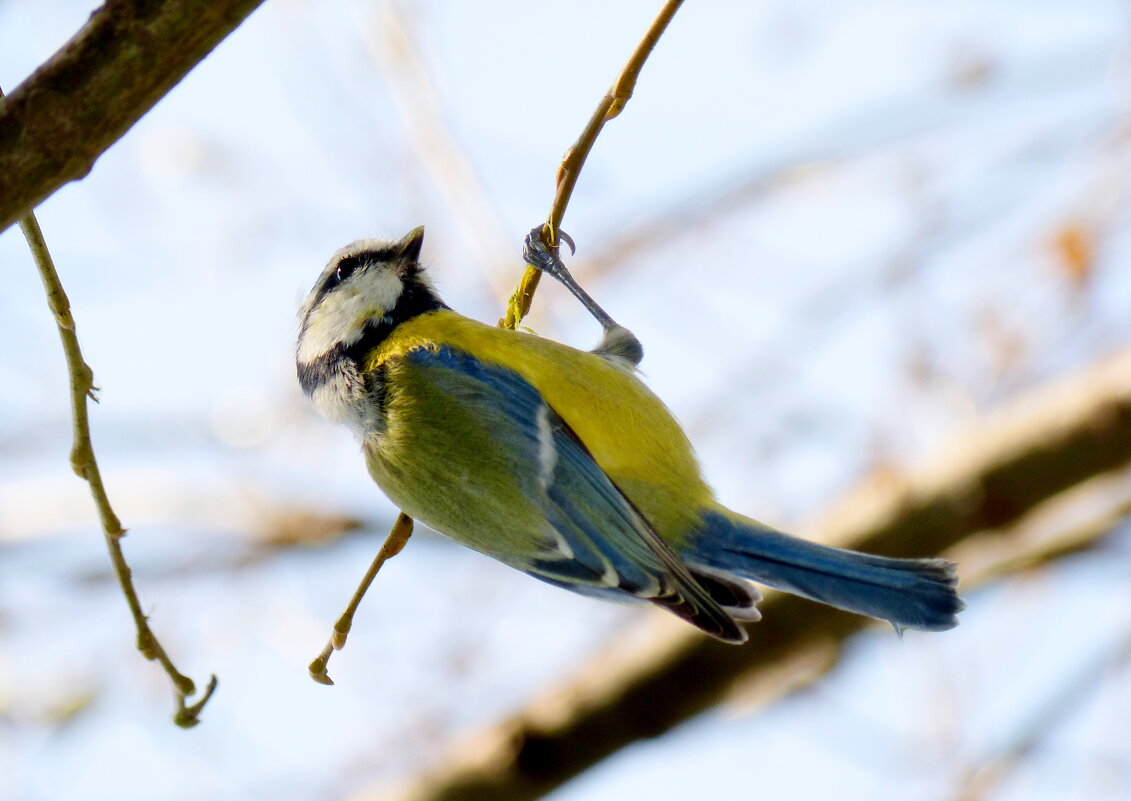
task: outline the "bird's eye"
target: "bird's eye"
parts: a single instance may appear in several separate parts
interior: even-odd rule
[[[344,282],[354,273],[358,266],[358,260],[355,258],[348,258],[339,263],[336,272],[336,279],[338,283]]]

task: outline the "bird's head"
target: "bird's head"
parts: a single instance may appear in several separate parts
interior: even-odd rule
[[[419,226],[397,241],[370,239],[359,240],[337,251],[314,285],[301,309],[297,354],[298,367],[346,357],[361,359],[400,323],[422,313],[447,307],[439,298],[419,262],[424,230]]]

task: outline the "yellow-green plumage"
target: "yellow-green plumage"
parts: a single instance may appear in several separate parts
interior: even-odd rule
[[[403,357],[412,350],[458,343],[459,348],[487,364],[504,365],[530,383],[584,444],[599,466],[664,540],[673,545],[698,525],[699,510],[713,504],[711,492],[702,479],[690,442],[662,402],[625,366],[597,355],[529,334],[490,326],[443,309],[402,322],[368,358],[366,369],[384,366],[387,371],[387,435],[364,442],[368,463],[372,476],[401,508],[442,531],[452,531],[452,525],[415,501],[423,485],[454,493],[447,474],[452,468],[450,450],[456,442],[461,451],[478,453],[488,463],[498,444],[491,441],[489,416],[455,399],[439,395]],[[534,513],[528,499],[519,499],[517,487],[496,481],[491,497],[480,499],[484,506]],[[497,524],[485,519],[479,531],[466,519],[458,521],[470,546],[489,553],[499,548]],[[545,524],[540,518],[514,519],[516,531],[539,531]],[[473,512],[455,507],[442,513],[468,518]],[[430,494],[428,504],[448,505]],[[405,450],[416,449],[411,459]]]

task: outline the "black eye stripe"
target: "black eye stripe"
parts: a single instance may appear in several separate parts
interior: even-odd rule
[[[322,295],[348,280],[357,271],[375,264],[395,262],[397,255],[393,248],[380,248],[373,250],[369,250],[344,257],[338,262],[337,267],[327,278],[321,290]]]
[[[356,273],[379,265],[389,265],[395,268],[402,280],[411,279],[419,269],[414,265],[403,264],[399,262],[400,254],[394,247],[379,247],[346,256],[340,259],[333,270],[315,287],[311,310],[319,305],[325,297],[351,278]]]
[[[347,279],[362,265],[365,254],[360,254],[344,258],[338,263],[337,269],[332,277],[332,283],[339,284]]]
[[[359,269],[367,266],[374,261],[372,253],[362,253],[345,257],[338,262],[336,269],[327,276],[322,284],[318,289],[317,295],[319,300],[347,280]]]

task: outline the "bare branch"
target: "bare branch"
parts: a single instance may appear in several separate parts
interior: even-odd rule
[[[146,659],[158,661],[174,685],[177,707],[173,720],[179,727],[188,728],[198,724],[200,713],[217,686],[217,678],[212,676],[201,698],[191,705],[185,700],[196,693],[194,682],[178,670],[149,626],[134,584],[131,571],[123,553],[120,540],[127,534],[110,504],[95,456],[90,434],[87,402],[95,397],[96,388],[93,384],[93,372],[82,355],[67,297],[34,214],[30,212],[20,219],[20,224],[31,250],[46,292],[50,309],[55,318],[62,342],[69,375],[73,425],[72,470],[88,483],[103,528],[104,538],[114,571],[135,623],[138,649]]]
[[[628,744],[663,733],[722,700],[737,680],[749,681],[780,674],[781,665],[808,664],[807,671],[817,673],[835,663],[839,642],[868,623],[866,619],[780,593],[767,593],[763,621],[749,628],[750,642],[744,647],[728,646],[677,625],[651,643],[646,653],[602,655],[601,670],[589,669],[504,722],[475,736],[400,797],[404,801],[519,801],[543,795]],[[900,485],[875,489],[836,510],[817,530],[825,540],[895,556],[937,555],[973,533],[1010,525],[1062,491],[1131,462],[1131,350],[1038,391],[1012,405],[960,440],[933,466]]]
[[[67,182],[85,177],[99,156],[117,140],[264,0],[109,0],[94,12],[88,22],[70,41],[0,103],[0,232]]]

